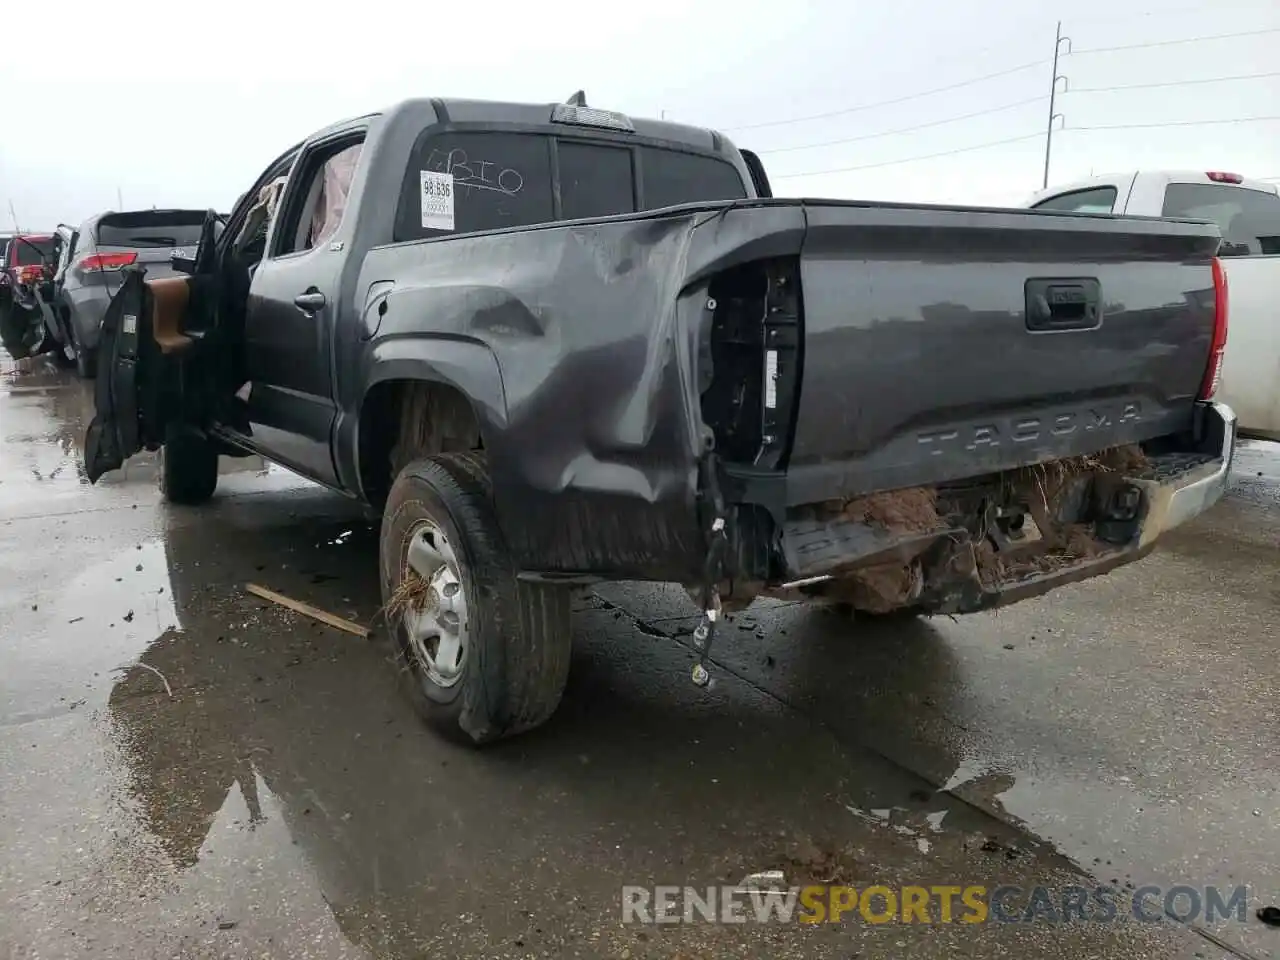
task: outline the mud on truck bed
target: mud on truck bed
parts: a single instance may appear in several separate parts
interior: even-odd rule
[[[418,100],[326,129],[279,158],[246,194],[215,241],[212,219],[187,278],[151,280],[132,272],[105,319],[97,415],[85,449],[91,479],[141,447],[164,447],[168,496],[189,503],[213,494],[217,453],[256,453],[364,501],[383,514],[381,566],[391,628],[424,715],[479,742],[530,728],[552,713],[568,672],[568,589],[595,579],[651,579],[685,584],[704,610],[696,638],[707,656],[722,611],[763,594],[846,604],[863,611],[967,612],[1019,600],[1141,558],[1163,532],[1201,512],[1222,495],[1233,451],[1235,416],[1213,400],[1226,333],[1227,297],[1216,226],[1199,222],[989,209],[772,198],[759,160],[714,132],[567,105]]]

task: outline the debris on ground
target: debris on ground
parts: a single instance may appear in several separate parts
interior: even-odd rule
[[[270,601],[286,608],[332,627],[366,639],[370,636],[370,629],[337,616],[312,605],[286,596],[270,589],[254,583],[249,583],[244,587],[248,593]]]
[[[858,872],[856,861],[840,851],[827,847],[821,847],[809,841],[800,842],[794,853],[785,858],[786,872],[792,874],[793,882],[825,884],[850,883]]]
[[[1269,926],[1280,927],[1280,907],[1274,906],[1268,906],[1259,909],[1257,912],[1258,919]]]
[[[740,884],[741,889],[752,891],[767,891],[773,889],[785,889],[785,873],[780,870],[766,870],[753,873],[745,877]]]
[[[172,689],[167,679],[162,672],[150,665],[140,662],[135,664],[138,668],[151,672],[160,679],[170,700],[175,699]]]

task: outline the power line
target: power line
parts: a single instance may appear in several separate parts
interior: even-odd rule
[[[723,128],[730,132],[753,130],[845,116],[864,111],[913,101],[1022,72],[1048,63],[1050,59],[1040,59],[991,73],[903,96],[815,114],[779,119]],[[1280,32],[1280,27],[1231,33],[1068,51],[1067,56],[1076,56],[1197,43],[1268,34]],[[1135,85],[1130,87],[1086,88],[1068,92],[1081,93],[1163,86],[1172,86],[1224,81],[1230,79],[1251,79],[1256,77],[1235,77],[1192,81],[1178,81],[1165,84]],[[1278,75],[1271,73],[1255,75],[1259,78]]]
[[[1104,125],[1076,127],[1064,127],[1063,129],[1071,131],[1090,131],[1144,129],[1242,123],[1280,121],[1280,115],[1270,116],[1198,120],[1132,124]]]
[[[799,151],[859,142],[898,134],[907,133],[995,113],[1046,100],[1046,96],[1037,96],[994,107],[905,127],[852,137],[758,151],[762,155]]]
[[[723,128],[728,131],[742,131],[830,118],[886,106],[899,104],[976,84],[1027,70],[1050,62],[1044,58],[1004,70],[939,87],[904,96],[823,113]]]
[[[1256,73],[1255,74],[1239,75],[1148,83],[1101,87],[1081,88],[1069,88],[1064,92],[1070,94],[1107,92],[1207,84],[1224,82],[1260,79],[1280,76],[1280,72]]]
[[[1261,35],[1280,32],[1280,27],[1273,27],[1250,31],[1148,42],[1144,43],[1084,49],[1072,51],[1070,55],[1077,56],[1091,54],[1106,53],[1196,43]]]
[[[1132,14],[1114,15],[1107,14],[1099,15],[1073,15],[1071,19],[1072,23],[1081,22],[1092,24],[1107,24],[1136,21],[1158,16],[1165,19],[1184,14],[1206,14],[1206,7],[1202,4],[1193,6],[1146,11]],[[1274,9],[1271,4],[1234,7],[1233,12],[1270,10]]]
[[[1035,139],[1042,137],[1042,131],[1029,134],[930,154],[914,156],[885,162],[788,174],[771,174],[771,179],[784,179],[859,171],[884,167],[949,156],[986,149],[992,147]]]

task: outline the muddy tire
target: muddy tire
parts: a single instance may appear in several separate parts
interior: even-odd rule
[[[97,359],[96,352],[92,351],[87,351],[77,348],[76,357],[76,368],[77,374],[81,379],[90,380],[95,379],[97,370]]]
[[[218,477],[218,450],[206,437],[194,432],[172,427],[167,433],[161,456],[160,487],[165,500],[173,504],[194,505],[207,501],[214,493]]]
[[[414,707],[427,722],[450,737],[480,745],[526,731],[544,723],[558,707],[567,679],[571,648],[570,593],[566,588],[518,581],[495,519],[486,463],[481,453],[445,454],[410,461],[401,469],[390,490],[383,513],[380,547],[382,597],[397,664]]]

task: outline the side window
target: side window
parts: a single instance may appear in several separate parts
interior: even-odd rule
[[[578,219],[635,212],[634,181],[631,150],[627,148],[562,140],[558,144],[558,156],[563,219]]]
[[[273,240],[273,255],[282,256],[311,249],[327,239],[337,229],[345,211],[352,182],[363,144],[363,133],[317,147],[302,157],[298,176],[288,191],[282,216]]]
[[[1114,186],[1106,186],[1070,192],[1053,197],[1036,204],[1033,209],[1085,213],[1112,213],[1118,192]]]
[[[415,144],[401,187],[393,238],[397,242],[428,238],[447,234],[535,225],[556,219],[551,185],[550,140],[540,135],[491,132],[453,132],[424,136]],[[439,178],[430,175],[449,174],[452,178],[448,193],[433,193],[442,189]]]
[[[645,207],[652,209],[686,203],[733,200],[746,198],[746,189],[738,169],[729,163],[718,158],[669,150],[641,147]],[[761,165],[760,176],[765,176]],[[767,178],[763,186],[768,187]]]

